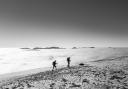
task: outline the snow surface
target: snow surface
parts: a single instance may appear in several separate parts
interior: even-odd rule
[[[53,60],[57,60],[58,66],[67,66],[66,59],[69,55],[71,58],[71,65],[83,62],[85,63],[90,61],[102,59],[107,58],[111,58],[118,57],[124,55],[122,56],[127,56],[128,54],[128,48],[88,48],[70,49],[46,49],[32,50],[28,49],[12,48],[0,48],[0,74],[3,74],[17,72],[27,70],[33,69],[40,68],[52,67],[52,64]]]

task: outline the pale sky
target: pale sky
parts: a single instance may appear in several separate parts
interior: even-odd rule
[[[42,47],[53,46],[68,47],[72,47],[76,46],[78,47],[85,46],[83,47],[90,46],[99,46],[97,47],[106,46],[123,46],[127,47],[128,45],[128,17],[127,19],[128,13],[128,9],[127,2],[124,2],[124,0],[70,0],[1,0],[0,3],[0,47],[33,47],[37,46]]]

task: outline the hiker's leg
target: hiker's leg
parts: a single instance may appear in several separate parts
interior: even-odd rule
[[[68,68],[70,68],[70,63],[68,63]]]
[[[69,68],[70,64],[68,61],[68,66]]]
[[[57,69],[55,65],[56,71]]]
[[[54,70],[54,65],[53,68],[52,70]]]

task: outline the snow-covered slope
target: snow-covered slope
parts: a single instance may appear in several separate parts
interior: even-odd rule
[[[0,74],[3,74],[16,72],[28,70],[32,69],[41,68],[52,67],[52,62],[53,60],[57,60],[58,66],[67,66],[66,59],[69,55],[71,58],[71,63],[72,65],[77,64],[83,62],[87,62],[102,59],[110,58],[114,58],[122,56],[128,56],[128,48],[88,48],[70,49],[49,49],[31,50],[27,49],[11,48],[1,48],[0,51]]]

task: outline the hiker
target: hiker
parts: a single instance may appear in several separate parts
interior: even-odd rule
[[[53,68],[52,70],[57,69],[56,66],[57,62],[56,64],[56,60],[52,62]]]
[[[68,63],[67,67],[70,68],[70,63],[71,61],[69,56],[67,59],[67,63]]]

